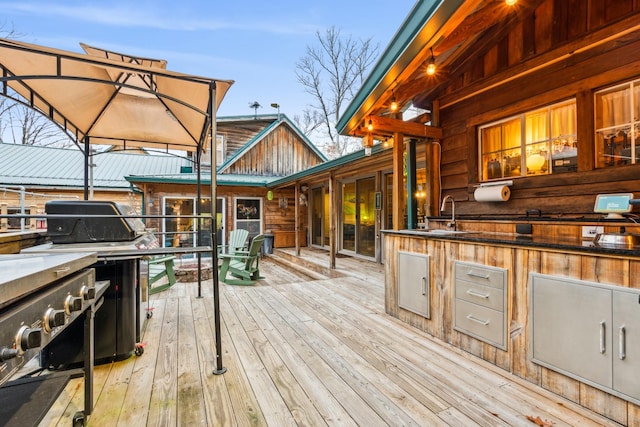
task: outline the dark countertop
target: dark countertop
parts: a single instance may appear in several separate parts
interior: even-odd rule
[[[635,246],[630,248],[608,245],[598,245],[589,240],[566,237],[559,238],[557,237],[535,236],[504,233],[476,232],[471,231],[459,233],[448,234],[444,232],[441,234],[432,230],[417,230],[382,230],[382,234],[395,235],[411,236],[419,238],[447,240],[462,242],[475,243],[491,245],[505,245],[517,247],[533,247],[541,249],[575,251],[593,254],[599,254],[640,257],[640,246]]]

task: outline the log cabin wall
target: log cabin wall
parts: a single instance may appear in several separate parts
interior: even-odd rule
[[[495,28],[497,44],[490,46],[477,45],[478,55],[459,67],[463,72],[455,76],[448,76],[450,83],[438,98],[443,129],[441,173],[443,195],[451,193],[457,202],[456,211],[464,215],[521,215],[530,209],[539,209],[546,214],[592,213],[595,194],[614,192],[640,192],[640,164],[595,169],[594,92],[601,88],[640,77],[640,0],[619,0],[613,1],[593,0],[583,1],[545,0],[531,13],[505,29]],[[482,203],[473,201],[473,192],[479,181],[478,126],[571,98],[576,98],[578,150],[578,171],[553,175],[514,178],[510,198],[507,203]]]

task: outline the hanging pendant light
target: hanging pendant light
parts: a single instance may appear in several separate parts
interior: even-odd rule
[[[430,48],[431,54],[431,58],[430,56],[428,64],[426,72],[427,74],[428,75],[434,75],[436,71],[435,59],[432,48]]]

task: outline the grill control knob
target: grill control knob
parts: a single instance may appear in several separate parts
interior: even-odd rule
[[[18,351],[22,353],[29,349],[33,348],[40,347],[41,343],[42,335],[42,330],[38,328],[32,329],[27,326],[22,325],[18,331],[15,338],[15,346]]]
[[[43,327],[46,333],[50,333],[55,327],[62,326],[65,324],[66,319],[66,315],[65,310],[56,310],[50,307],[45,313],[43,319]]]
[[[83,286],[81,289],[80,293],[85,301],[95,299],[95,287],[91,287]]]
[[[67,315],[71,315],[72,313],[76,311],[80,311],[82,308],[82,303],[83,297],[73,297],[72,295],[68,295],[64,303],[64,310]]]

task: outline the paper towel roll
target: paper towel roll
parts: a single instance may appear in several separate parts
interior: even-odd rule
[[[489,186],[479,187],[475,190],[474,195],[475,200],[479,202],[504,202],[510,199],[510,190],[508,186],[494,185],[496,186]]]

